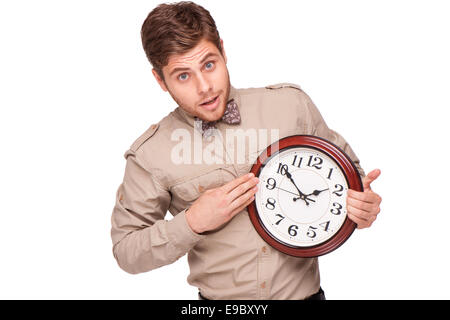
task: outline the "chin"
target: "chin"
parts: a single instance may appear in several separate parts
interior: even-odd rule
[[[215,121],[219,120],[221,118],[221,114],[217,115],[210,113],[206,114],[205,113],[201,114],[197,117],[203,120],[208,122]]]

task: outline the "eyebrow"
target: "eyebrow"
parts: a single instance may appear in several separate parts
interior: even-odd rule
[[[204,57],[203,58],[200,62],[200,64],[203,64],[205,60],[206,60],[212,57],[218,57],[218,54],[211,52]],[[186,71],[191,70],[188,68],[175,68],[170,72],[169,76],[171,76],[175,73],[181,71]]]

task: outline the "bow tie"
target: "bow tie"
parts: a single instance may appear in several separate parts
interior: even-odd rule
[[[211,135],[211,130],[209,129],[214,129],[217,127],[215,126],[218,121],[223,121],[229,124],[239,124],[241,120],[240,114],[236,103],[233,99],[227,103],[226,108],[226,109],[223,115],[219,120],[207,122],[207,121],[200,120],[202,124],[201,126],[201,130],[203,137]]]

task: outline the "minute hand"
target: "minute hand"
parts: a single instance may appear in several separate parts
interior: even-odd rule
[[[309,205],[308,201],[306,199],[307,196],[301,192],[295,183],[293,179],[291,174],[289,173],[287,169],[285,169],[286,175],[288,178],[293,184],[299,193],[300,199],[304,200],[307,205]],[[314,202],[313,200],[309,199],[309,200]]]

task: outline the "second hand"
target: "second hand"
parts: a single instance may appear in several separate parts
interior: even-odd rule
[[[275,187],[277,188],[284,191],[295,195],[298,196],[298,194],[284,189],[279,187]],[[304,199],[308,199],[306,200],[314,202],[316,201],[313,199],[311,199],[307,197]],[[298,199],[300,199],[299,197]]]

